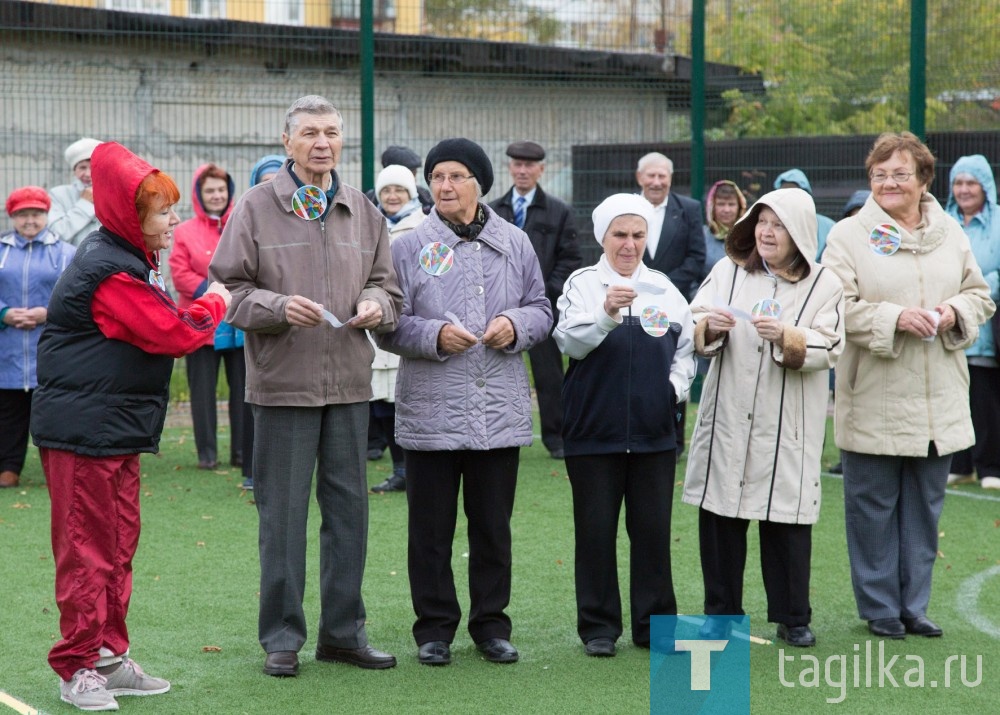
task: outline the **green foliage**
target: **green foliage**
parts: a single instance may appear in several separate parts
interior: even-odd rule
[[[723,95],[729,118],[713,138],[856,134],[905,129],[908,124],[910,2],[901,0],[870,3],[859,0],[830,0],[821,4],[799,0],[728,0],[709,3],[706,17],[707,60],[736,65],[763,76],[767,93],[764,98],[731,90]],[[927,128],[933,130],[994,129],[1000,116],[1000,38],[985,29],[995,25],[995,4],[984,0],[972,0],[957,13],[949,3],[936,3],[929,9],[927,47]]]

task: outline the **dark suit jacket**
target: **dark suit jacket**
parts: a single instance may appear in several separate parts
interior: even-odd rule
[[[703,212],[700,202],[670,191],[655,258],[651,258],[647,249],[642,260],[647,267],[663,272],[687,299],[691,300],[704,277],[705,249],[703,226]]]
[[[533,201],[527,208],[524,230],[527,234],[538,257],[547,295],[552,305],[553,315],[555,315],[556,303],[562,292],[565,281],[573,271],[580,267],[582,262],[572,210],[566,203],[545,193],[538,185]],[[513,224],[513,187],[502,196],[488,205],[500,216]]]

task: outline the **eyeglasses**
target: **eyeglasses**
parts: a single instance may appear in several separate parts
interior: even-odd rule
[[[877,172],[870,175],[870,180],[876,184],[881,184],[891,177],[894,182],[898,184],[904,183],[910,179],[914,174],[913,172],[897,172],[890,174],[892,175],[882,172]]]
[[[454,173],[452,174],[443,174],[437,173],[430,176],[430,183],[435,184],[442,184],[446,179],[453,185],[461,185],[475,176],[469,175],[468,176]]]

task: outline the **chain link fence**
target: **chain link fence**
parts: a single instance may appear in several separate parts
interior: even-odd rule
[[[370,142],[377,172],[382,150],[396,143],[423,154],[441,138],[463,134],[485,146],[499,177],[488,200],[508,189],[504,150],[510,141],[530,138],[546,147],[545,190],[572,202],[584,227],[603,190],[633,188],[635,161],[652,148],[674,155],[678,188],[690,192],[690,164],[702,159],[690,153],[692,77],[705,72],[705,188],[722,177],[734,180],[754,196],[767,190],[778,173],[795,165],[811,177],[818,201],[831,216],[850,188],[864,187],[863,156],[873,134],[912,127],[910,1],[708,0],[705,4],[705,68],[692,63],[691,0],[373,0],[374,74],[370,87],[363,82],[362,11],[360,0],[64,0],[53,2],[0,2],[0,92],[4,117],[0,135],[0,191],[31,183],[51,187],[71,180],[62,150],[81,135],[120,141],[175,177],[182,188],[182,218],[190,215],[188,190],[194,168],[206,161],[218,163],[245,188],[251,166],[262,154],[281,153],[280,133],[284,110],[296,96],[325,94],[344,112],[346,143],[339,171],[347,183],[362,185],[364,142]],[[926,77],[924,120],[932,148],[951,162],[950,146],[967,153],[979,147],[995,167],[1000,159],[992,133],[1000,124],[1000,37],[995,0],[928,3],[923,40]],[[363,116],[363,92],[372,93],[372,117]],[[939,179],[932,188],[942,199],[948,190]],[[361,133],[367,119],[374,128],[370,137]]]

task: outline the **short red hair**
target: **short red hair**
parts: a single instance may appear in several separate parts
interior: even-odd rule
[[[135,205],[137,209],[140,224],[144,223],[149,214],[175,204],[180,200],[180,192],[175,182],[167,173],[155,171],[144,178],[136,192]]]

